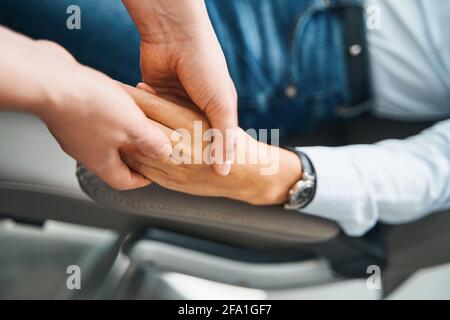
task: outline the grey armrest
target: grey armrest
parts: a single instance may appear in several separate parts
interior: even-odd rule
[[[280,206],[254,206],[240,202],[222,198],[211,198],[194,196],[167,190],[154,185],[141,189],[129,191],[117,191],[108,186],[96,176],[82,166],[78,166],[77,174],[82,190],[94,200],[106,207],[147,217],[152,218],[156,227],[212,240],[216,240],[241,246],[262,247],[277,247],[281,245],[285,247],[297,246],[301,243],[308,243],[321,242],[335,237],[339,232],[338,227],[332,222],[294,212],[286,211]]]

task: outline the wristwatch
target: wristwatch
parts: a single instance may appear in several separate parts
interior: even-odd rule
[[[290,188],[288,201],[285,205],[284,208],[288,210],[296,210],[304,208],[312,201],[315,195],[317,183],[316,180],[316,174],[312,163],[306,154],[294,148],[289,147],[285,148],[290,151],[295,153],[299,158],[302,166],[302,176],[301,180],[297,181],[291,189]]]

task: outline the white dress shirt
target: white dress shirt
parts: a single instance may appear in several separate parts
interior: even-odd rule
[[[378,6],[381,18],[379,29],[368,30],[368,36],[374,92],[375,113],[383,117],[406,120],[443,120],[433,127],[414,137],[404,140],[390,140],[371,145],[357,145],[341,147],[312,147],[298,148],[309,156],[314,165],[317,175],[317,187],[315,199],[302,212],[337,221],[346,233],[353,236],[360,236],[369,230],[379,221],[393,224],[409,222],[433,212],[450,208],[450,0],[367,0],[367,5]]]

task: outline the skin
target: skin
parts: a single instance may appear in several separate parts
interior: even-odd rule
[[[247,160],[250,154],[258,152],[262,161],[252,164],[248,163],[238,164],[235,157],[231,172],[227,177],[217,178],[211,165],[205,163],[201,164],[194,164],[193,141],[189,144],[186,139],[182,145],[184,156],[191,158],[191,164],[180,164],[175,162],[170,158],[160,160],[147,157],[132,145],[125,147],[122,156],[129,166],[149,179],[166,188],[177,191],[202,196],[218,196],[246,202],[255,205],[268,205],[281,204],[287,202],[289,189],[300,179],[302,173],[300,161],[294,153],[274,146],[270,146],[256,140],[239,128],[236,135],[237,145],[235,155],[245,154]],[[208,119],[189,104],[183,106],[162,99],[155,95],[152,87],[141,84],[136,88],[123,85],[125,89],[149,118],[150,123],[158,126],[167,137],[177,137],[177,129],[186,129],[194,136],[194,121],[202,121],[203,132],[210,127]],[[269,161],[279,161],[279,169],[273,175],[261,175],[261,168],[267,167]],[[207,141],[203,143],[203,150],[211,142]],[[182,140],[173,140],[173,147]]]
[[[82,163],[112,187],[118,189],[131,189],[146,186],[151,182],[140,174],[129,169],[120,157],[120,151],[123,146],[131,144],[149,157],[169,157],[171,150],[169,140],[157,127],[148,121],[144,114],[122,87],[102,73],[79,64],[67,51],[55,43],[47,41],[35,41],[0,26],[0,105],[0,109],[24,111],[33,113],[44,121],[65,152]]]
[[[233,159],[234,153],[237,124],[237,96],[235,88],[229,74],[224,56],[208,16],[207,10],[203,0],[123,0],[141,35],[141,68],[144,82],[149,85],[163,98],[187,105],[191,100],[206,116],[213,127],[221,131],[225,138],[222,151],[223,159]],[[220,175],[227,175],[232,167],[224,161],[218,161],[214,168]],[[225,133],[227,129],[231,134],[227,137]]]

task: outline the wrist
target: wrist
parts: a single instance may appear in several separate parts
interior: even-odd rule
[[[142,41],[146,43],[160,43],[182,42],[194,39],[197,35],[202,33],[204,29],[205,23],[209,23],[208,14],[204,0],[182,0],[154,0],[150,1],[134,0],[122,0],[127,8],[140,34]]]
[[[265,192],[261,192],[261,201],[271,205],[277,205],[286,203],[289,198],[289,191],[296,182],[301,179],[302,171],[301,163],[297,155],[290,151],[280,148],[276,148],[279,153],[279,168],[275,174],[267,176],[267,180],[263,180]]]
[[[297,155],[290,151],[278,147],[268,146],[270,157],[270,163],[264,161],[264,164],[259,164],[255,166],[249,165],[244,166],[245,176],[245,190],[240,192],[240,200],[256,205],[279,205],[287,202],[289,197],[289,191],[296,182],[301,178],[302,172],[301,163]],[[232,173],[236,169],[232,168]]]
[[[0,26],[0,50],[5,53],[0,57],[0,70],[2,70],[0,77],[0,105],[4,106],[13,110],[21,111],[36,114],[40,113],[41,109],[48,106],[48,79],[51,78],[49,70],[52,69],[51,61],[46,59],[48,55],[38,48],[35,41],[8,30]]]
[[[95,87],[90,80],[89,72],[88,68],[79,64],[74,64],[58,74],[48,78],[47,81],[43,81],[42,88],[43,95],[42,96],[39,107],[34,110],[36,115],[44,120],[58,116],[63,114],[68,116],[72,106],[77,106],[77,111],[81,113],[80,107],[85,106],[90,106],[95,98],[95,93],[93,89]]]

